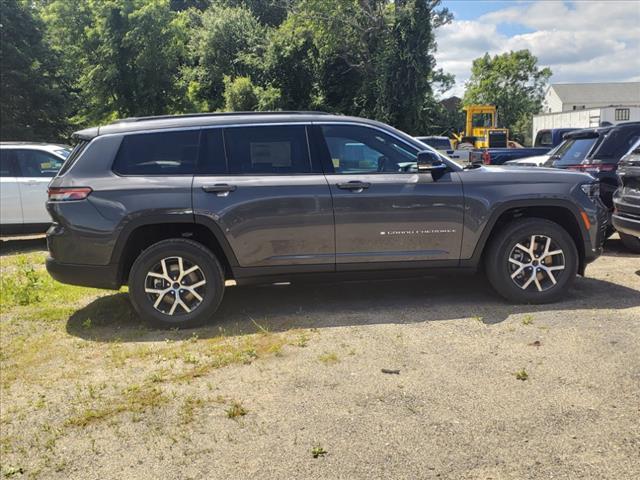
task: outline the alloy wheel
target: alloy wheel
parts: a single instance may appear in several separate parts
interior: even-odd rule
[[[156,263],[147,274],[145,280],[145,291],[147,298],[156,310],[169,316],[189,314],[199,307],[203,301],[207,282],[203,271],[198,265],[178,256],[164,258]]]
[[[523,239],[514,246],[509,255],[508,261],[511,280],[522,290],[531,290],[541,292],[548,290],[556,285],[565,268],[565,255],[551,237],[544,235],[532,235],[528,238]]]

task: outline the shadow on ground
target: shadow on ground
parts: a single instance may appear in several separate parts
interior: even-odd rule
[[[37,237],[32,237],[4,238],[0,240],[0,256],[18,254],[30,253],[36,251],[43,251],[47,249],[46,242],[46,238],[42,235]]]
[[[152,341],[187,338],[195,334],[200,338],[209,338],[221,335],[238,335],[254,333],[263,328],[273,332],[285,331],[294,328],[319,328],[376,324],[401,324],[475,317],[482,317],[483,323],[492,324],[502,322],[512,314],[526,314],[547,311],[626,308],[640,305],[640,297],[637,290],[601,280],[579,277],[565,300],[549,305],[512,305],[501,299],[488,287],[486,279],[482,275],[321,284],[301,284],[282,286],[229,287],[222,304],[209,326],[187,331],[165,331],[148,329],[133,311],[126,294],[120,293],[100,298],[73,314],[68,320],[67,331],[72,335],[90,340],[103,342],[120,341]]]

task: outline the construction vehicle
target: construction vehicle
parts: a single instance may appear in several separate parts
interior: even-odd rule
[[[453,133],[453,140],[456,149],[487,148],[505,148],[509,146],[508,133],[508,129],[497,127],[497,115],[496,106],[492,105],[468,105],[463,109],[466,113],[466,118],[465,131],[458,134]]]

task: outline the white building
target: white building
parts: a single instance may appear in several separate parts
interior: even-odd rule
[[[551,84],[546,93],[541,114],[533,116],[533,139],[540,129],[563,128],[584,128],[597,127],[604,123],[613,124],[629,121],[640,121],[640,82],[613,82],[609,83],[595,83]]]
[[[640,82],[612,82],[608,83],[581,83],[551,84],[547,90],[543,103],[543,113],[552,113],[590,109],[598,107],[619,106],[640,106]]]

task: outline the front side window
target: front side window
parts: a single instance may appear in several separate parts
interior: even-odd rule
[[[20,176],[36,178],[39,177],[54,177],[62,166],[64,160],[47,152],[36,150],[16,150],[16,159]]]
[[[305,126],[299,125],[277,126],[264,126],[254,127],[237,127],[224,129],[228,166],[229,174],[302,174],[311,172],[311,167]]]
[[[493,126],[493,115],[490,113],[474,113],[472,116],[472,128],[489,128]]]
[[[199,150],[199,130],[185,130],[183,131],[171,131],[154,133],[132,134],[124,136],[113,166],[114,171],[122,175],[160,175],[195,174]]]
[[[401,173],[415,171],[417,150],[378,130],[368,127],[345,125],[328,125],[321,128],[331,160],[335,174],[379,173]]]
[[[538,138],[536,142],[536,146],[544,147],[548,147],[552,146],[553,141],[552,138],[552,133],[549,131],[543,131],[538,134]]]

